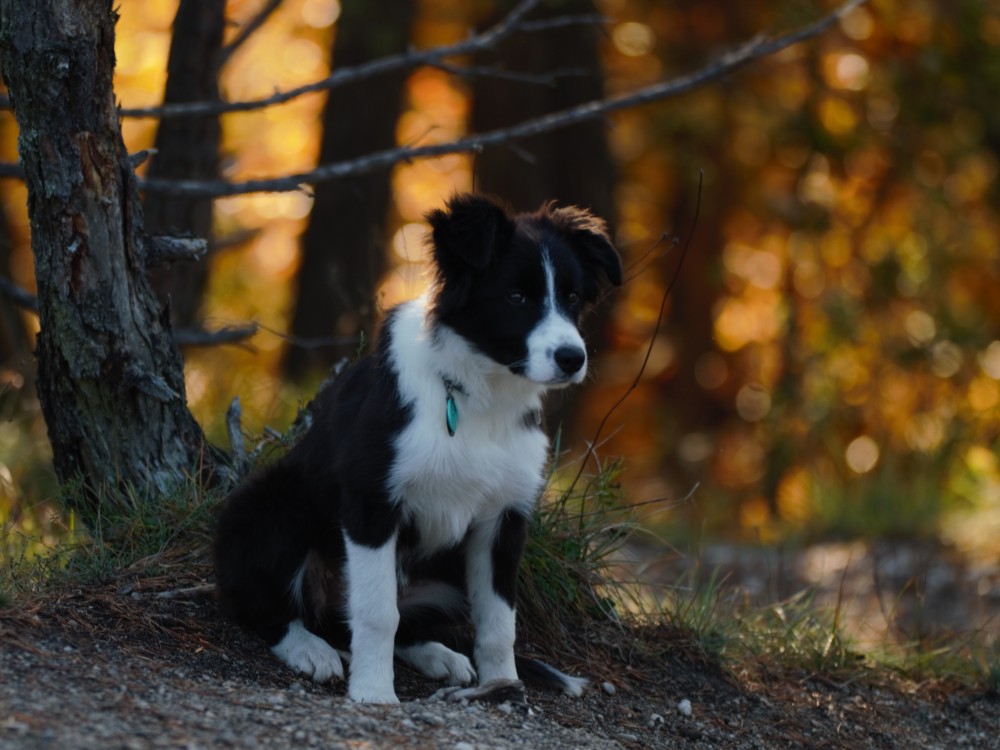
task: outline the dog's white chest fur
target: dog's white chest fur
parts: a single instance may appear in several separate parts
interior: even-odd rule
[[[513,374],[472,349],[461,337],[440,328],[434,337],[426,325],[422,299],[404,305],[393,320],[391,354],[403,402],[411,408],[411,420],[395,440],[396,458],[388,481],[392,499],[416,525],[421,546],[426,552],[459,543],[472,524],[493,523],[506,508],[514,508],[527,516],[542,487],[549,440],[541,430],[526,426],[524,416],[540,410],[541,388]],[[453,391],[458,413],[456,435],[450,436],[446,424],[447,378],[464,392]]]

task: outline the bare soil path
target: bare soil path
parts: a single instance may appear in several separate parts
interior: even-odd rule
[[[271,659],[261,644],[221,619],[205,579],[122,578],[109,583],[55,592],[0,612],[0,748],[98,749],[307,747],[330,748],[444,748],[451,750],[526,748],[565,750],[572,748],[1000,748],[1000,699],[995,695],[894,681],[771,672],[764,667],[745,674],[727,674],[681,634],[665,628],[615,629],[587,635],[590,661],[559,664],[595,680],[580,700],[529,691],[527,704],[467,704],[428,699],[439,687],[401,669],[397,681],[402,704],[395,707],[358,706],[343,698],[343,685],[319,685],[300,679]],[[690,716],[677,708],[682,701],[690,701]]]

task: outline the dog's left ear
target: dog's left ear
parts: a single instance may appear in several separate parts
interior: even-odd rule
[[[615,286],[622,285],[622,267],[620,257],[609,236],[606,222],[586,209],[569,206],[550,209],[550,215],[554,224],[564,234],[586,263],[597,269],[603,271],[609,282]]]

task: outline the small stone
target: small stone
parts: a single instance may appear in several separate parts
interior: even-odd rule
[[[601,688],[606,695],[612,696],[616,694],[616,687],[611,683],[606,681],[601,684]]]
[[[691,701],[688,699],[682,699],[677,705],[677,711],[686,717],[691,717],[693,712]]]
[[[475,750],[475,746],[465,741],[460,741],[455,744],[453,750]]]
[[[652,729],[658,725],[664,723],[664,717],[657,713],[653,713],[647,723],[647,728]]]

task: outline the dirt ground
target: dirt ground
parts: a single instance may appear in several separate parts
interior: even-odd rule
[[[439,687],[399,667],[396,684],[403,704],[392,707],[358,706],[345,699],[343,684],[317,685],[296,676],[272,659],[263,645],[219,617],[210,581],[189,575],[183,577],[123,578],[100,585],[57,591],[0,611],[0,748],[112,748],[208,747],[445,748],[456,750],[523,747],[562,750],[573,748],[1000,748],[1000,698],[996,695],[891,680],[771,671],[762,666],[738,675],[725,672],[684,635],[666,628],[610,629],[589,636],[587,662],[564,656],[558,666],[593,680],[581,699],[528,691],[527,702],[468,703],[431,699]],[[555,650],[524,643],[526,653],[551,653]]]

